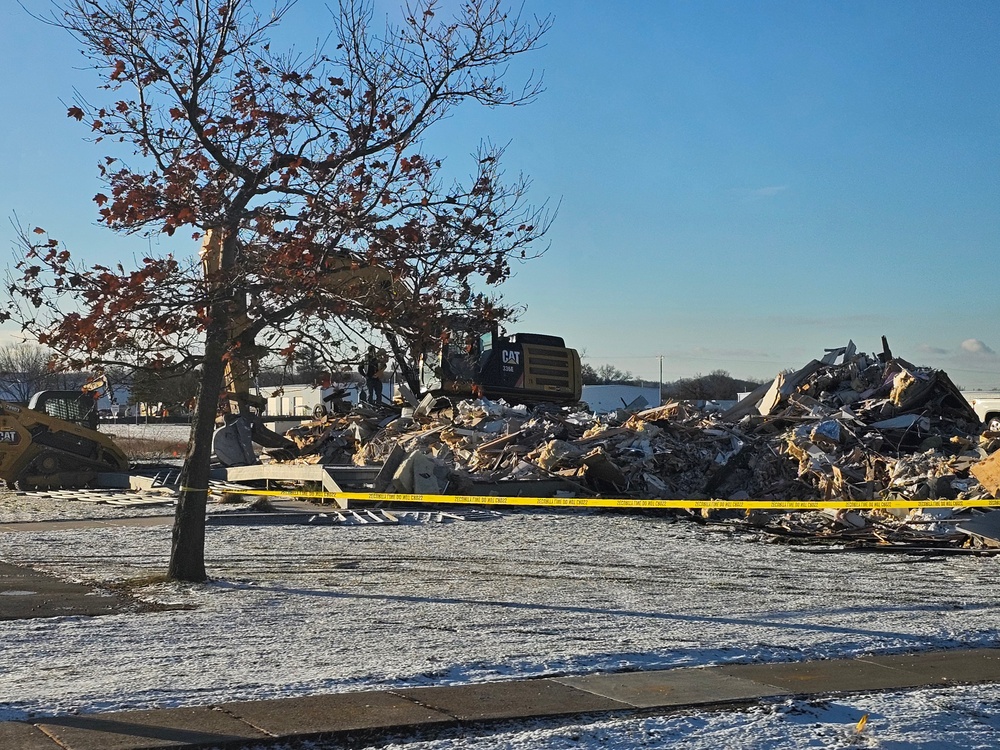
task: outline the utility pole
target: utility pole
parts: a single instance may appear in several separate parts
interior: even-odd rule
[[[663,404],[663,400],[662,396],[663,380],[663,355],[658,355],[659,363],[659,372],[658,395],[658,406]]]

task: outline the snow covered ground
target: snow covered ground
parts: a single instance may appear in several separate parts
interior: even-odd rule
[[[139,421],[127,421],[113,422],[107,421],[100,424],[99,430],[114,436],[139,438],[153,440],[173,440],[184,441],[190,436],[190,424],[160,423],[156,422],[146,423]]]
[[[167,568],[170,526],[0,533],[0,559],[98,585],[132,581],[140,598],[189,606],[170,611],[91,618],[74,617],[0,622],[0,720],[69,713],[194,705],[365,689],[452,684],[521,677],[776,660],[797,660],[956,647],[997,646],[1000,627],[998,560],[987,557],[924,558],[843,552],[821,554],[663,517],[585,512],[506,512],[492,520],[388,526],[210,526],[206,532],[210,583],[202,585],[147,583]],[[1000,688],[983,686],[842,697],[812,702],[778,700],[745,710],[580,723],[535,722],[496,728],[481,736],[455,736],[391,745],[440,750],[447,748],[690,747],[697,748],[790,747],[968,748],[1000,746]],[[16,511],[14,495],[0,493],[0,521],[96,515],[103,506],[37,500]],[[862,733],[854,728],[865,713],[870,717]]]

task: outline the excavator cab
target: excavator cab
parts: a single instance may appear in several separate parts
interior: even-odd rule
[[[76,424],[93,430],[97,429],[99,419],[96,399],[93,393],[77,390],[75,391],[43,391],[35,393],[28,404],[28,408],[47,414],[51,417]]]

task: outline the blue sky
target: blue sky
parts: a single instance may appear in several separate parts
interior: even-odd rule
[[[1000,3],[990,1],[768,2],[640,0],[614,4],[564,0],[526,0],[523,12],[555,16],[544,48],[510,68],[514,78],[532,69],[543,72],[546,92],[529,107],[500,111],[464,106],[429,139],[430,149],[460,172],[481,139],[508,144],[506,171],[532,177],[531,199],[560,206],[544,257],[520,267],[504,292],[507,299],[528,306],[516,329],[561,335],[595,367],[607,363],[648,378],[671,380],[723,368],[736,377],[770,377],[853,340],[862,351],[879,351],[885,334],[894,353],[917,364],[945,369],[961,387],[1000,388]],[[84,142],[85,128],[64,116],[75,87],[86,94],[96,86],[67,35],[34,22],[11,2],[0,11],[3,101],[8,104],[0,125],[8,173],[0,188],[0,207],[101,261],[146,252],[143,241],[115,237],[94,224],[99,150]],[[308,46],[328,16],[323,1],[299,0],[282,33]],[[378,0],[379,12],[393,13],[397,2]]]

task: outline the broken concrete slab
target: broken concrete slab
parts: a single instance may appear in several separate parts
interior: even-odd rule
[[[972,537],[982,546],[994,548],[1000,547],[1000,511],[992,511],[960,521],[956,526],[957,531],[967,534]]]
[[[399,492],[417,494],[442,494],[447,485],[447,471],[430,457],[419,451],[413,451],[403,459],[393,476],[392,485],[395,491]]]

